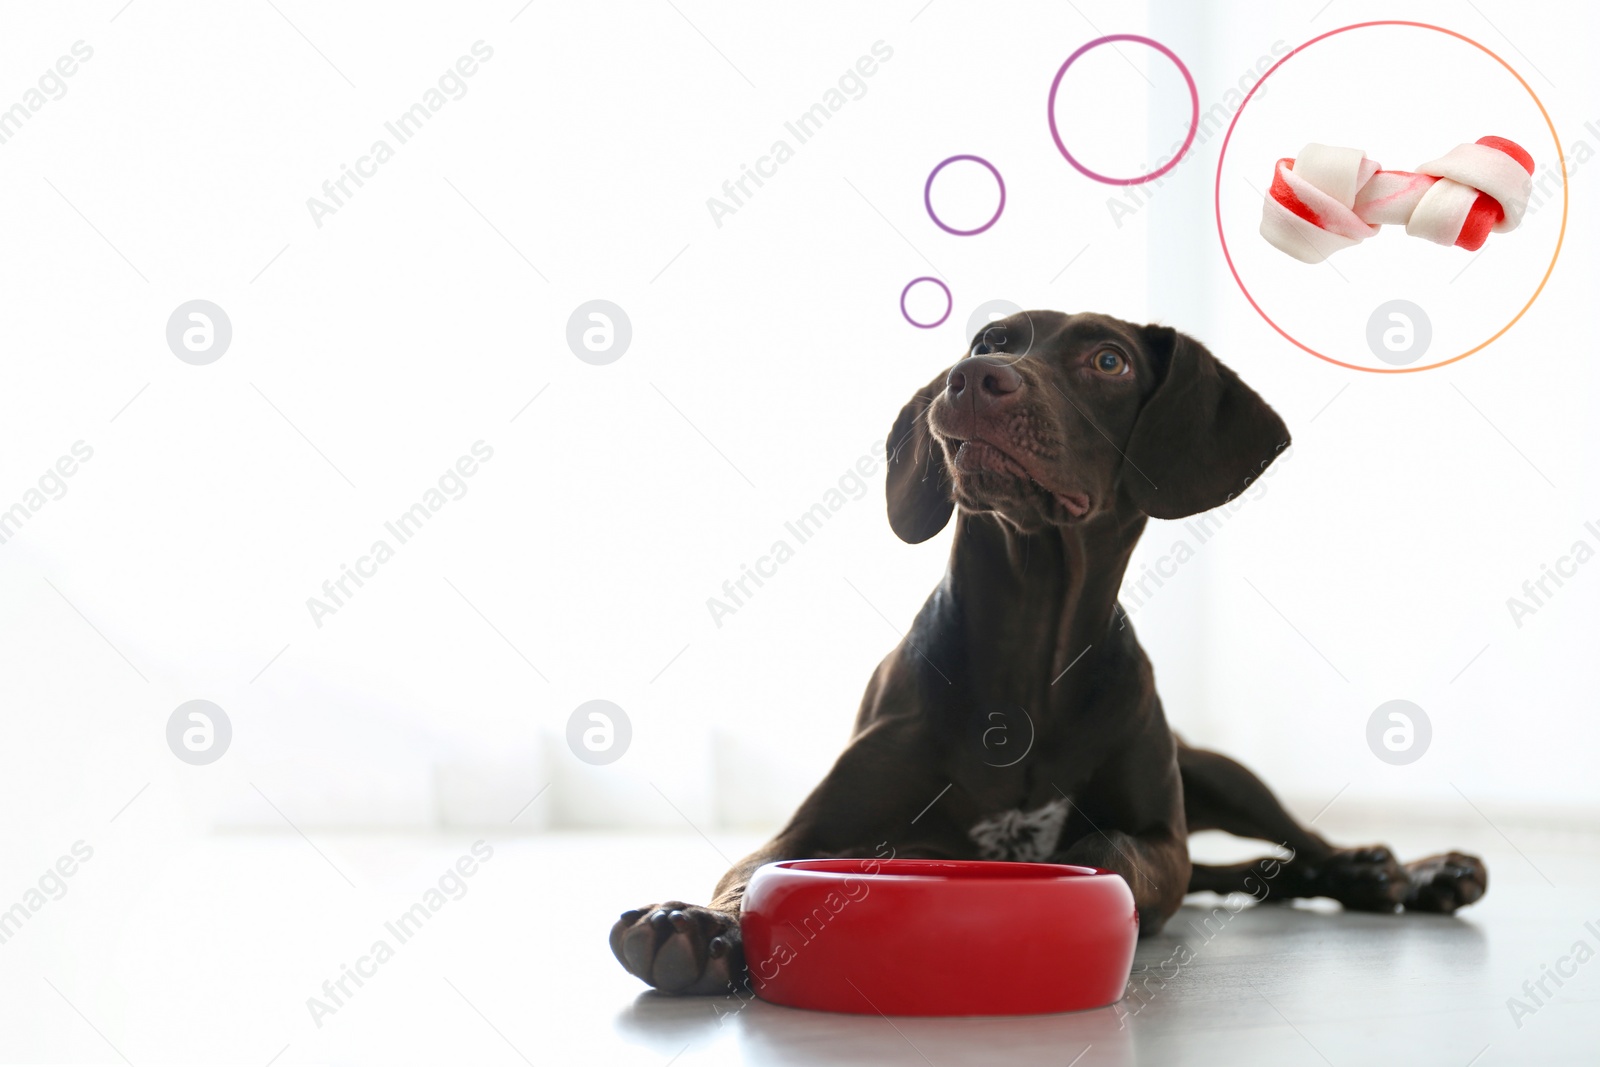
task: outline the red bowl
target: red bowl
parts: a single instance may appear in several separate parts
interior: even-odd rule
[[[1133,897],[1121,875],[1094,868],[1038,863],[896,859],[826,859],[769,863],[754,872],[743,899],[741,926],[745,954],[755,993],[771,1003],[817,1010],[884,1015],[1002,1015],[1047,1013],[1103,1007],[1122,998],[1130,972],[1139,925]]]

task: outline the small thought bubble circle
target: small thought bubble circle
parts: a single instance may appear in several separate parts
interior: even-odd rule
[[[1429,718],[1422,708],[1411,701],[1396,699],[1380,704],[1368,719],[1366,733],[1368,746],[1376,757],[1390,765],[1406,765],[1421,759],[1431,744],[1432,730]]]
[[[223,755],[230,746],[232,734],[231,723],[223,708],[210,701],[197,699],[185,702],[177,707],[169,718],[166,729],[167,742],[175,755],[185,763],[198,766],[213,763]]]
[[[567,323],[566,334],[569,349],[581,360],[592,365],[605,365],[615,362],[625,354],[631,342],[631,320],[621,307],[611,301],[595,299],[581,304],[572,313]]]
[[[1376,357],[1386,363],[1397,366],[1409,365],[1422,357],[1428,349],[1432,338],[1431,319],[1420,306],[1410,301],[1396,299],[1380,304],[1369,317],[1366,329],[1366,338],[1370,349]]]
[[[1022,308],[1013,302],[1002,299],[987,300],[975,308],[967,320],[967,338],[974,343],[979,339],[979,335],[989,327],[993,322],[1022,312]]]
[[[232,332],[230,319],[221,307],[210,301],[197,299],[185,302],[173,311],[167,323],[166,334],[168,346],[179,359],[192,365],[207,365],[221,358],[230,345]]]
[[[613,702],[598,699],[588,701],[578,706],[569,717],[566,730],[567,743],[575,756],[584,762],[594,765],[607,765],[623,757],[631,742],[631,722],[623,709]]]

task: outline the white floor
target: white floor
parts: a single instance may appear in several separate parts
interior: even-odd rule
[[[1185,941],[1197,957],[1141,1003],[1065,1016],[943,1020],[840,1016],[648,993],[612,960],[604,936],[616,913],[660,898],[702,899],[729,856],[754,842],[736,835],[487,837],[494,854],[457,883],[446,877],[447,901],[403,944],[387,927],[470,851],[471,838],[329,834],[216,837],[123,851],[106,845],[0,949],[0,1061],[55,1063],[386,1063],[819,1064],[1302,1064],[1596,1064],[1600,1053],[1600,962],[1562,962],[1580,941],[1600,952],[1600,854],[1592,837],[1513,831],[1514,846],[1487,827],[1461,826],[1387,835],[1404,855],[1440,845],[1471,846],[1491,863],[1490,894],[1461,918],[1357,916],[1308,907],[1247,909],[1205,931],[1212,904],[1188,906],[1161,937],[1142,942],[1135,967],[1157,968]],[[369,975],[336,1005],[321,987],[358,963]],[[1534,1005],[1522,987],[1556,967],[1574,973]],[[359,963],[380,938],[394,950],[384,963]],[[1329,833],[1352,841],[1377,837],[1330,824]],[[315,995],[334,1010],[315,1020],[306,1002]],[[1535,1010],[1516,1020],[1506,1002],[1514,996]]]

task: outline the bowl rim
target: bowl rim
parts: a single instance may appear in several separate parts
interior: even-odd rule
[[[904,884],[970,884],[1009,882],[1074,884],[1123,877],[1118,872],[1087,866],[1040,862],[988,860],[952,860],[905,858],[844,857],[784,860],[772,862],[763,866],[814,881],[840,881],[852,878],[867,878]],[[925,866],[930,869],[902,869]]]

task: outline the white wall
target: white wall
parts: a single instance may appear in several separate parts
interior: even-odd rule
[[[705,605],[882,438],[904,398],[962,352],[967,315],[985,299],[1165,320],[1200,334],[1286,414],[1299,445],[1269,488],[1136,616],[1180,728],[1250,759],[1294,795],[1452,803],[1451,780],[1482,804],[1594,810],[1585,636],[1599,580],[1586,573],[1518,631],[1503,601],[1600,514],[1584,456],[1595,380],[1582,350],[1581,301],[1593,288],[1592,217],[1576,199],[1560,268],[1537,308],[1501,343],[1452,369],[1382,379],[1332,368],[1290,348],[1253,315],[1220,264],[1209,207],[1216,138],[1118,226],[1103,188],[1071,171],[1049,140],[1043,102],[1056,66],[1098,31],[1154,34],[1186,57],[1206,103],[1274,41],[1306,37],[1310,13],[1265,6],[1186,15],[1182,5],[1042,5],[1001,12],[938,4],[774,14],[705,5],[446,9],[287,12],[320,55],[274,12],[136,5],[120,15],[55,8],[13,13],[0,45],[5,70],[41,72],[81,38],[95,56],[6,144],[8,388],[0,392],[0,506],[13,504],[78,439],[95,455],[0,551],[0,668],[7,679],[9,742],[0,753],[6,844],[28,856],[135,801],[157,825],[504,822],[535,826],[771,823],[813,782],[843,741],[866,677],[939,576],[949,542],[904,547],[886,528],[878,479],[719,628]],[[1074,76],[1092,105],[1064,113],[1064,134],[1093,160],[1126,171],[1165,141],[1181,88],[1161,61],[1135,46],[1087,55]],[[305,604],[479,440],[495,453],[416,538],[319,629]],[[305,204],[480,39],[495,52],[414,139],[318,229]],[[852,99],[720,228],[705,205],[880,40],[894,51]],[[1000,223],[977,238],[942,234],[922,211],[922,184],[934,163],[957,152],[987,156],[1005,175],[1009,200]],[[1561,86],[1539,86],[1566,137],[1578,137],[1594,85],[1570,19],[1518,23],[1518,41]],[[1380,765],[1361,740],[1370,707],[1397,694],[1423,703],[1436,722],[1435,752],[1407,769]],[[220,303],[234,323],[232,348],[209,367],[178,362],[162,336],[172,308],[197,296]],[[163,732],[174,707],[199,696],[225,707],[235,728],[231,751],[204,769],[174,759]],[[607,767],[580,764],[563,739],[572,709],[596,697],[617,702],[633,721],[633,747]],[[634,341],[617,363],[592,367],[566,349],[568,314],[597,296],[627,309]],[[907,280],[939,272],[949,282],[955,311],[937,330],[911,329],[895,304]],[[990,189],[951,170],[951,216],[985,215]],[[1345,684],[1243,583],[1253,580],[1348,677]],[[1542,480],[1451,387],[1459,385],[1558,488]],[[1423,155],[1488,131],[1417,131]],[[1343,0],[1310,28],[1359,17]],[[1459,19],[1460,12],[1411,3],[1414,16]]]

